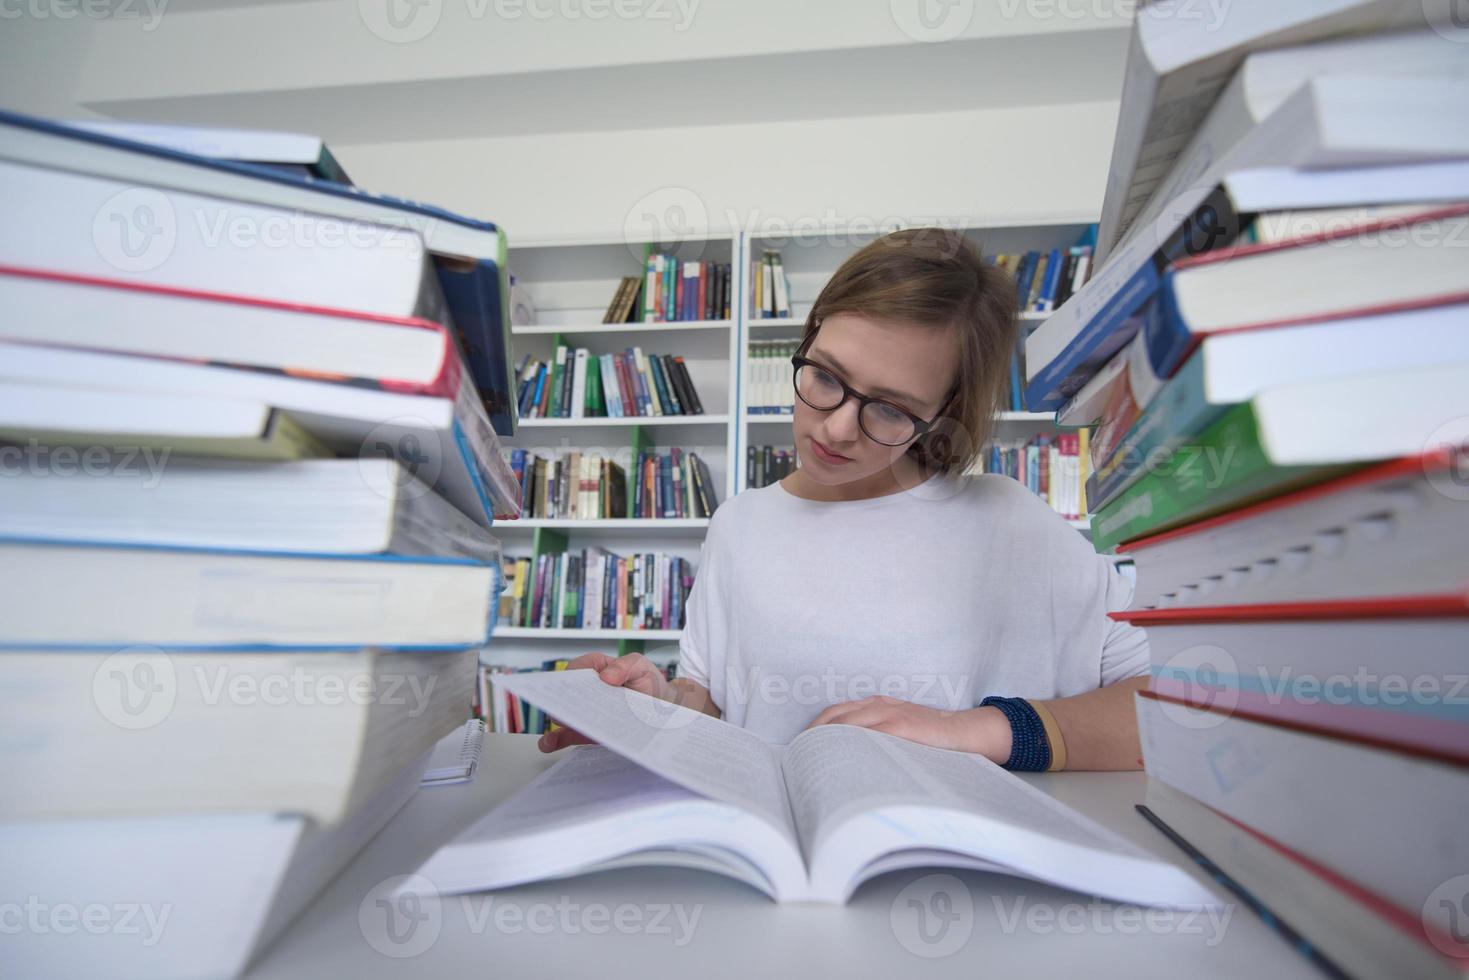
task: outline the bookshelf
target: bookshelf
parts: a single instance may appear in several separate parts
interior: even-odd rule
[[[513,326],[515,360],[527,354],[546,360],[560,342],[602,353],[637,345],[645,351],[683,355],[707,414],[695,416],[521,420],[517,436],[503,440],[508,448],[524,448],[550,457],[571,449],[608,454],[626,469],[640,449],[678,447],[698,453],[708,465],[722,501],[746,489],[745,450],[752,445],[790,446],[791,416],[749,413],[744,382],[749,340],[798,339],[818,291],[846,258],[871,241],[875,235],[824,237],[818,240],[738,234],[671,241],[578,240],[511,248],[510,269],[535,299],[537,324]],[[611,324],[600,322],[621,276],[640,274],[645,246],[689,260],[706,259],[733,264],[731,318],[707,321]],[[598,545],[618,553],[655,552],[678,555],[696,563],[709,519],[569,519],[529,518],[495,524],[507,556],[531,556]],[[592,651],[611,653],[643,652],[657,659],[677,654],[678,630],[543,629],[497,626],[487,658],[518,667]],[[780,248],[790,282],[793,317],[774,319],[751,317],[749,259],[763,248]],[[986,254],[1071,245],[1087,226],[1069,221],[1018,226],[972,227],[966,232]],[[1059,432],[1050,413],[1006,412],[996,419],[996,438],[1005,443],[1022,442],[1039,433]],[[1022,328],[1034,328],[1046,315],[1022,314]],[[1090,523],[1084,519],[1068,522],[1084,534]]]

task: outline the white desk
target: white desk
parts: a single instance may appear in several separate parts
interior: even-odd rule
[[[846,907],[774,904],[758,892],[713,874],[681,869],[623,869],[478,895],[446,897],[419,907],[416,928],[395,914],[396,940],[388,935],[388,912],[375,904],[383,880],[411,873],[434,849],[537,774],[552,760],[537,752],[533,736],[488,736],[479,773],[472,784],[422,789],[247,973],[248,980],[371,980],[394,977],[631,978],[683,977],[695,980],[806,977],[1045,977],[1078,974],[1090,977],[1317,978],[1319,974],[1246,909],[1235,903],[1216,919],[1104,903],[1061,889],[1001,875],[962,871],[903,890],[940,869],[895,872],[865,884]],[[1156,853],[1182,862],[1182,855],[1132,809],[1145,793],[1143,774],[1064,773],[1026,776],[1033,784]],[[925,909],[927,940],[918,934],[920,908]]]

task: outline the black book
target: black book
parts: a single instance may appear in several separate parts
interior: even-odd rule
[[[682,414],[692,414],[692,401],[682,376],[677,370],[673,355],[660,355],[660,364],[667,380],[674,390],[674,395],[680,406]]]
[[[688,402],[692,407],[690,414],[704,414],[704,409],[698,396],[697,391],[688,372],[683,358],[677,356],[674,360],[675,368],[680,375],[689,397]]]
[[[758,486],[755,481],[755,467],[756,451],[754,446],[747,446],[746,469],[746,474],[745,478],[746,486],[753,488]]]

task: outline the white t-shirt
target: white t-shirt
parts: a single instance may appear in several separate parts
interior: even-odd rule
[[[1000,475],[936,476],[912,490],[866,500],[829,502],[797,498],[778,483],[731,497],[716,510],[706,536],[681,638],[678,674],[708,687],[724,718],[773,742],[787,743],[829,705],[880,694],[939,708],[969,709],[991,694],[1048,700],[1089,691],[1146,672],[1149,652],[1143,630],[1107,619],[1106,613],[1127,608],[1133,585],[1042,500],[1013,479]]]

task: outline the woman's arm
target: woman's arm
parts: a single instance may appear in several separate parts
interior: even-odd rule
[[[978,753],[1001,765],[1008,761],[1012,747],[1010,720],[996,707],[981,707],[960,711],[941,710],[881,696],[835,705],[824,710],[811,725],[852,724],[942,748]],[[1050,711],[1065,743],[1068,769],[1095,770],[1128,770],[1141,768],[1142,762],[1133,695],[1147,686],[1147,676],[1129,678],[1084,694],[1040,703]]]

